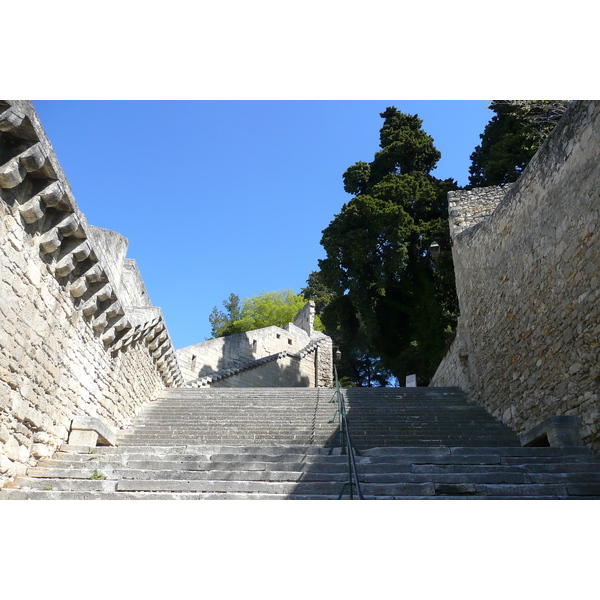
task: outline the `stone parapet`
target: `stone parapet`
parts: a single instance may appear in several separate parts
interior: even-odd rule
[[[128,240],[119,234],[91,226],[78,208],[67,180],[31,103],[23,101],[0,101],[0,482],[19,473],[38,458],[46,456],[67,439],[71,420],[77,416],[98,418],[111,428],[131,419],[144,401],[148,400],[157,389],[183,383],[171,341],[160,309],[152,307],[135,262],[125,258]]]

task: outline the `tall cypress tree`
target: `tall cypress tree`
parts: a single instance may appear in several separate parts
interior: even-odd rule
[[[442,356],[446,333],[454,326],[457,310],[447,217],[447,191],[459,188],[454,180],[438,180],[430,174],[441,156],[417,115],[407,115],[390,106],[380,116],[385,120],[380,132],[380,148],[371,163],[358,162],[348,168],[343,177],[345,191],[354,196],[323,232],[321,243],[326,251],[326,258],[319,261],[319,272],[311,275],[313,285],[318,281],[321,291],[327,289],[330,300],[323,310],[322,320],[329,333],[349,355],[370,355],[369,369],[376,363],[381,370],[402,380],[406,374],[416,373],[421,384],[428,382]],[[317,293],[310,285],[302,291],[308,299]],[[435,257],[429,247],[435,242],[440,248],[439,256]],[[352,369],[348,368],[344,375],[352,376]]]

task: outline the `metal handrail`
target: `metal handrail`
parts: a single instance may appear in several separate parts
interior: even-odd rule
[[[340,428],[335,436],[329,453],[331,454],[338,436],[342,435],[341,443],[342,447],[341,451],[342,455],[346,453],[345,448],[347,443],[348,453],[348,480],[344,485],[338,497],[338,500],[342,498],[346,487],[349,487],[349,495],[351,500],[354,500],[353,491],[353,486],[356,487],[357,499],[365,500],[361,490],[356,465],[354,445],[350,433],[344,399],[341,390],[337,373],[337,369],[334,364],[335,390],[331,403],[337,398],[338,407],[331,422],[333,422],[339,413],[339,418]]]

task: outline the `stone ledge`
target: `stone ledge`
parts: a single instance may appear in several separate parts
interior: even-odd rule
[[[580,424],[578,416],[552,416],[547,419],[526,433],[520,436],[522,446],[549,446],[554,447],[581,446],[583,443],[579,434]]]
[[[69,440],[69,445],[94,446],[98,445],[108,446],[112,446],[116,445],[117,437],[116,432],[96,417],[75,417],[72,422]]]

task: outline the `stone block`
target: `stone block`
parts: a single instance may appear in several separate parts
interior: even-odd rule
[[[116,432],[99,419],[94,417],[77,417],[73,419],[71,426],[71,434],[69,438],[69,444],[78,445],[96,445],[96,440],[102,445],[114,446],[116,443]],[[95,432],[97,435],[96,439],[93,444],[80,443],[72,441],[73,433],[77,431]],[[76,434],[75,439],[80,439]],[[91,435],[88,439],[92,439]]]
[[[44,458],[51,457],[54,451],[54,447],[41,443],[36,443],[32,445],[31,451],[31,455],[36,458]]]
[[[8,189],[13,188],[22,182],[26,174],[25,169],[17,158],[14,158],[9,161],[0,167],[0,187]]]
[[[521,446],[536,446],[547,445],[555,447],[582,446],[582,441],[579,434],[580,426],[580,422],[578,416],[552,416],[521,436]]]
[[[2,423],[0,421],[0,441],[1,443],[5,443],[9,440],[10,436],[10,432],[8,428]]]
[[[12,460],[11,460],[5,455],[0,454],[0,474],[4,475],[8,477],[13,477],[16,473],[15,465]]]
[[[96,446],[98,441],[98,433],[94,431],[88,430],[71,430],[68,441],[69,445],[78,446]]]

